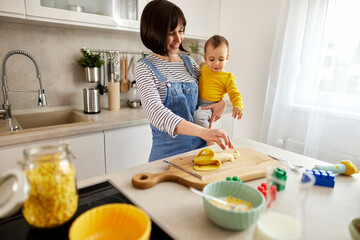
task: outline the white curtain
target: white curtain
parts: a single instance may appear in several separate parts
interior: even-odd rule
[[[281,8],[271,63],[264,115],[260,137],[263,142],[312,157],[333,163],[345,159],[352,160],[360,169],[360,13],[360,0],[283,0]]]

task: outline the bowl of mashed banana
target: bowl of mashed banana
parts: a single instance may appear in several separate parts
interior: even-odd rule
[[[256,189],[244,183],[232,181],[216,181],[205,186],[203,190],[204,193],[221,199],[229,203],[228,205],[223,204],[207,198],[203,197],[203,203],[205,211],[209,219],[215,224],[223,228],[231,230],[243,230],[254,224],[258,219],[265,206],[266,201],[262,193]]]

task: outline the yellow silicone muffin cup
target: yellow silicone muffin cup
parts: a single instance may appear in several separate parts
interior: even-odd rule
[[[72,224],[69,231],[69,240],[82,240],[89,239],[93,240],[110,239],[136,239],[147,240],[150,238],[151,228],[151,221],[148,215],[142,210],[134,205],[119,203],[108,204],[93,208],[80,215]]]

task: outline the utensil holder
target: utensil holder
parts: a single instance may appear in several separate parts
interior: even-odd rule
[[[84,109],[84,113],[91,114],[95,114],[100,113],[100,94],[99,89],[95,88],[84,88],[83,91]]]
[[[100,75],[101,69],[97,67],[92,68],[86,67],[85,69],[84,67],[85,77],[85,82],[90,83],[99,83],[100,81]]]
[[[108,82],[108,110],[111,111],[119,111],[120,109],[120,82]]]

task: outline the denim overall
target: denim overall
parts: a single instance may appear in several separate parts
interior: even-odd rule
[[[167,88],[167,92],[164,103],[164,106],[169,109],[175,114],[190,122],[194,122],[193,115],[195,110],[196,110],[198,98],[198,86],[196,80],[192,83],[176,82],[168,82],[166,78],[160,72],[148,59],[142,58],[140,61],[147,63],[157,77],[161,82],[166,83]],[[157,128],[150,124],[152,130],[153,142],[149,160],[149,162],[175,155],[207,146],[205,141],[198,137],[183,135],[179,134],[174,138],[167,133],[158,130]],[[190,61],[189,57],[185,55],[180,55],[192,77],[196,78],[196,75]]]

